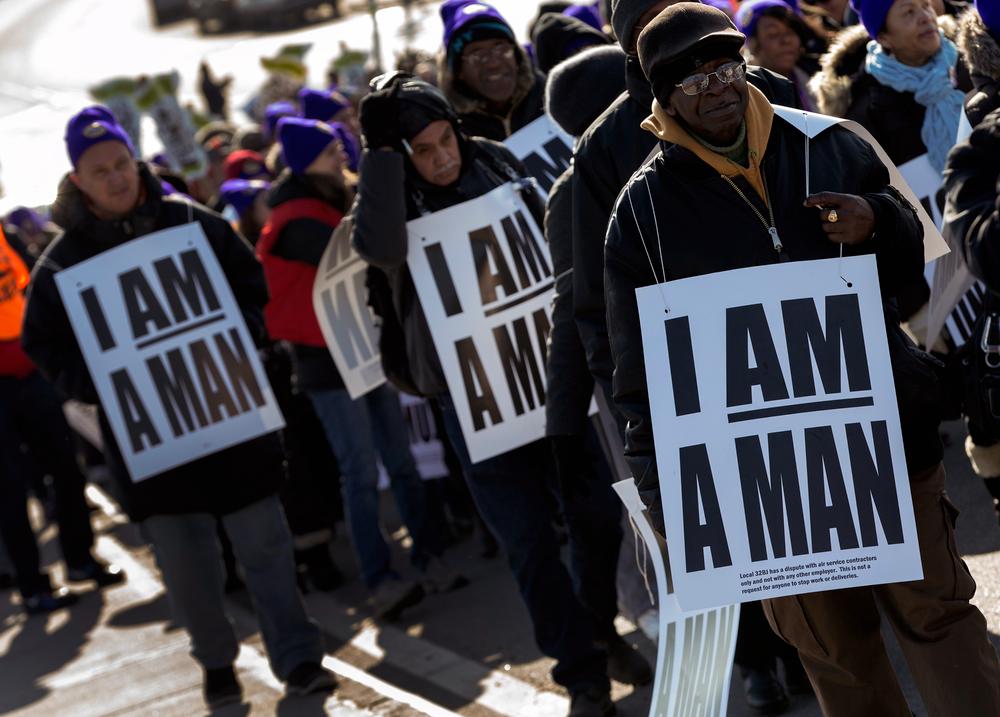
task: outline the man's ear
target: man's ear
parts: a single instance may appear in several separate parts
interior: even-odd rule
[[[76,172],[72,172],[68,175],[71,181],[79,190],[80,186],[80,182],[78,176]]]
[[[671,117],[675,117],[678,115],[677,111],[671,102],[667,101],[669,102],[663,106],[664,111]]]

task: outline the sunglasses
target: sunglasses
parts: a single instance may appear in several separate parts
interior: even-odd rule
[[[716,71],[709,73],[699,73],[689,76],[674,86],[681,89],[686,95],[695,96],[707,90],[714,75],[724,86],[745,77],[746,63],[733,61],[718,67]]]

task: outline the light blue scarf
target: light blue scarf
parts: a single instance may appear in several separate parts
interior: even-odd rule
[[[957,48],[949,39],[942,37],[941,48],[931,61],[920,67],[912,67],[904,64],[889,54],[874,40],[868,44],[865,70],[880,83],[900,92],[912,92],[917,103],[927,108],[921,131],[921,137],[927,149],[930,162],[938,171],[943,171],[948,153],[954,144],[958,126],[963,107],[964,94],[953,87],[949,72],[955,66],[958,56]]]

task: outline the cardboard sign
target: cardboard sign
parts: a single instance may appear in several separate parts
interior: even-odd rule
[[[180,79],[178,73],[175,71],[168,74],[144,77],[138,83],[135,98],[136,105],[151,116],[156,123],[158,135],[166,153],[174,167],[187,179],[195,179],[204,176],[208,168],[208,161],[204,149],[195,140],[195,129],[189,112],[180,105],[177,96],[177,91]]]
[[[471,460],[478,463],[544,437],[545,417],[547,340],[551,325],[551,303],[554,287],[551,257],[542,233],[513,185],[508,183],[480,197],[409,222],[408,263],[463,430]]]
[[[366,285],[367,265],[350,245],[350,232],[336,230],[322,257],[313,290],[313,306],[327,345],[351,398],[356,399],[383,384],[386,380],[382,367],[379,346],[379,333],[374,316],[368,304],[368,290]]]
[[[530,124],[517,131],[506,140],[505,144],[518,159],[522,161],[531,176],[535,178],[543,192],[547,194],[558,177],[569,167],[573,152],[573,139],[559,128],[548,114],[544,114]]]
[[[738,603],[714,609],[689,612],[682,610],[673,592],[664,541],[652,529],[633,480],[629,478],[615,483],[613,487],[625,506],[634,530],[638,532],[645,550],[640,568],[643,575],[648,576],[645,564],[647,560],[653,567],[659,601],[659,633],[657,643],[657,664],[649,713],[649,717],[724,717],[727,712],[729,691],[739,624],[740,607]]]
[[[689,278],[638,289],[637,294],[656,452],[672,573],[680,606],[690,609],[832,589],[921,579],[922,573],[875,259],[870,256],[775,264]]]
[[[55,280],[91,376],[132,480],[137,482],[215,452],[282,428],[284,423],[237,302],[199,223],[190,223],[133,240],[56,274]]]

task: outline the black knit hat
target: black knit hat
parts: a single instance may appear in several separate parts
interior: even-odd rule
[[[626,54],[618,47],[613,45],[588,49],[556,66],[549,75],[546,86],[546,111],[560,127],[570,135],[580,136],[600,114],[612,104],[616,98],[625,91],[625,72]]]
[[[735,60],[742,59],[740,52],[746,38],[723,11],[699,2],[681,2],[667,7],[646,26],[638,37],[638,51],[641,68],[653,87],[654,96],[664,105],[676,85],[702,64],[723,57],[731,57]]]
[[[635,39],[634,30],[641,17],[660,0],[611,0],[611,22],[614,33],[622,49],[628,52],[635,46]]]
[[[607,45],[612,41],[603,33],[596,30],[584,22],[568,15],[550,13],[543,16],[536,25],[532,40],[538,69],[547,74],[552,68],[581,50],[596,45]]]

